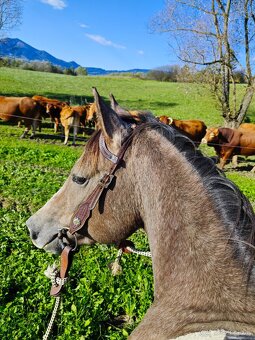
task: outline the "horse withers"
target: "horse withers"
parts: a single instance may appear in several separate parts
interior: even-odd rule
[[[240,332],[248,334],[255,334],[255,298],[254,243],[255,217],[251,205],[232,182],[225,178],[221,171],[216,168],[212,160],[203,156],[189,139],[172,128],[161,123],[150,119],[134,127],[135,122],[117,114],[112,108],[108,107],[94,88],[95,101],[97,106],[98,123],[100,127],[87,143],[83,154],[74,166],[62,188],[38,211],[27,222],[32,242],[38,247],[54,253],[61,252],[61,242],[57,236],[59,229],[69,228],[66,238],[71,243],[75,234],[79,245],[84,244],[102,243],[118,245],[139,228],[144,228],[148,237],[152,258],[154,282],[154,301],[137,328],[130,334],[130,339],[174,339],[187,334],[206,331],[223,330],[227,332]],[[74,225],[82,208],[91,204],[89,212],[75,233]],[[100,189],[104,193],[95,201],[95,192]],[[112,179],[104,186],[106,176]]]

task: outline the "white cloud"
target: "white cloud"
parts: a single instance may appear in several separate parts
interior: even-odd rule
[[[143,50],[139,50],[138,53],[140,55],[144,55],[144,51]]]
[[[41,2],[47,4],[51,6],[55,9],[63,9],[68,5],[64,2],[66,1],[60,0],[41,0]]]
[[[87,34],[86,35],[87,37],[92,40],[99,44],[103,45],[104,46],[110,46],[116,48],[122,49],[126,49],[126,47],[125,46],[114,43],[112,41],[108,40],[105,38],[99,35]]]
[[[89,28],[89,26],[85,24],[81,23],[80,26],[82,28]]]

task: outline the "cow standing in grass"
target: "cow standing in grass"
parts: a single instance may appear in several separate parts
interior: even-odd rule
[[[75,145],[75,142],[79,128],[81,125],[84,130],[86,125],[86,124],[89,120],[93,119],[93,104],[85,104],[87,105],[75,106],[71,106],[67,105],[63,107],[60,113],[60,119],[61,123],[64,128],[65,137],[64,144],[67,144],[71,127],[73,127],[73,145]]]
[[[44,107],[45,113],[45,115],[50,117],[51,120],[54,124],[54,132],[57,133],[60,122],[60,113],[63,107],[70,104],[68,102],[64,102],[60,101],[57,99],[53,99],[45,97],[38,95],[36,95],[31,98],[33,99],[43,107]]]
[[[205,143],[209,146],[213,146],[220,160],[219,168],[223,169],[226,163],[231,160],[234,155],[239,155],[248,156],[255,155],[255,133],[251,131],[244,131],[236,129],[226,128],[211,128],[207,130],[206,134],[202,140],[202,143]],[[255,167],[251,170],[254,171]]]
[[[0,119],[9,122],[17,122],[15,123],[24,122],[25,130],[21,136],[22,139],[27,135],[32,126],[32,131],[31,138],[35,137],[35,131],[39,124],[43,115],[44,117],[44,109],[40,103],[29,97],[12,97],[0,96]]]

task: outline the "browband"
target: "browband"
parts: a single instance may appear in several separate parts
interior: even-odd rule
[[[104,157],[109,160],[115,164],[118,163],[119,159],[117,156],[110,151],[109,151],[107,147],[104,139],[102,134],[101,132],[99,139],[99,148]]]

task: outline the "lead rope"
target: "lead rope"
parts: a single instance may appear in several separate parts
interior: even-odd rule
[[[56,317],[57,313],[60,303],[60,298],[61,300],[60,296],[59,296],[55,298],[55,303],[51,318],[46,331],[43,337],[43,340],[47,340],[52,329],[53,324]]]
[[[147,251],[143,251],[136,249],[131,241],[125,240],[119,247],[116,259],[109,265],[113,276],[118,275],[122,273],[122,268],[120,264],[121,256],[122,258],[123,253],[133,253],[147,257],[151,257],[151,252]],[[63,287],[67,281],[67,277],[61,278],[60,272],[54,263],[51,267],[50,264],[44,273],[52,282],[52,290],[55,287]],[[51,331],[60,305],[61,299],[60,294],[59,296],[60,290],[56,295],[52,294],[51,295],[55,296],[55,303],[49,323],[46,331],[43,336],[43,340],[48,340]]]
[[[138,250],[134,247],[130,246],[128,246],[125,248],[129,251],[127,252],[133,253],[144,256],[152,258],[150,257],[152,257],[151,252],[147,251],[142,251]]]
[[[64,280],[59,277],[59,271],[56,266],[54,263],[52,266],[50,264],[44,273],[51,281],[52,285],[56,286],[62,284],[60,285],[64,285],[66,283],[67,279],[65,278]],[[59,309],[61,298],[60,296],[56,296],[55,299],[55,304],[53,309],[51,318],[48,325],[47,329],[44,335],[43,336],[43,340],[47,340],[49,336],[53,326],[54,321],[56,317],[58,309]]]
[[[133,253],[151,258],[152,257],[151,252],[147,251],[143,251],[136,249],[131,241],[125,240],[119,247],[119,249],[117,255],[115,259],[112,263],[109,264],[109,267],[113,276],[120,275],[122,272],[122,268],[120,264],[121,256],[122,258],[123,253]]]
[[[43,340],[47,340],[52,329],[53,324],[56,317],[57,313],[60,303],[60,294],[64,285],[67,281],[67,275],[71,262],[72,256],[71,256],[76,249],[77,245],[77,241],[75,236],[75,243],[74,247],[67,245],[63,242],[63,238],[66,237],[66,229],[59,230],[58,236],[60,243],[62,246],[62,250],[60,260],[60,269],[57,268],[56,264],[51,265],[53,266],[48,266],[47,270],[43,273],[51,280],[52,284],[50,295],[55,297],[55,303],[52,314],[51,318],[46,331],[43,337]]]

